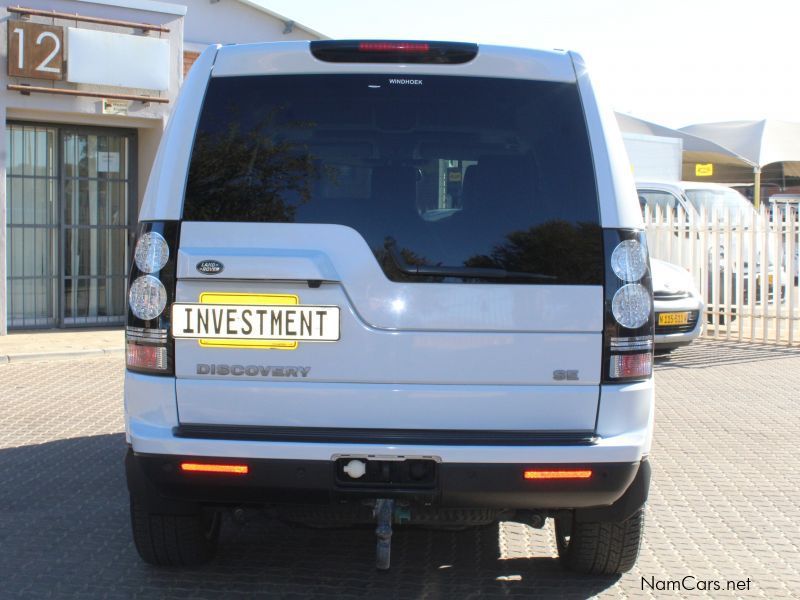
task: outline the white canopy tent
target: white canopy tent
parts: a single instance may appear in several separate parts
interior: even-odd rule
[[[687,131],[673,129],[641,119],[620,113],[615,113],[621,132],[656,136],[678,138],[682,140],[684,155],[684,163],[703,163],[712,162],[719,165],[728,165],[738,167],[745,167],[749,169],[755,166],[754,162],[725,146]]]
[[[776,163],[782,163],[784,175],[800,177],[800,123],[767,119],[758,121],[740,121],[698,124],[681,128],[680,131],[694,136],[705,138],[733,151],[753,164],[755,177],[754,200],[758,207],[759,201],[761,171],[765,166]]]

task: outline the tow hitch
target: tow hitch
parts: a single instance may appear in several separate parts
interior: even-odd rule
[[[374,513],[377,522],[376,531],[377,542],[376,549],[376,568],[380,570],[388,570],[390,566],[391,554],[392,523],[394,511],[394,500],[390,499],[378,499],[375,504]]]
[[[377,499],[374,507],[373,514],[376,519],[376,535],[377,539],[376,548],[376,568],[379,570],[387,570],[390,568],[391,554],[391,542],[393,531],[392,527],[393,521],[400,523],[406,522],[410,520],[410,513],[408,508],[404,506],[397,506],[394,499]]]

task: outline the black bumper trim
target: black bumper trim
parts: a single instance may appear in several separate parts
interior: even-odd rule
[[[174,437],[185,438],[250,441],[277,442],[325,443],[425,445],[514,446],[590,445],[596,443],[597,438],[593,431],[488,430],[439,430],[301,427],[224,425],[187,424],[178,425],[173,430]]]
[[[624,495],[640,470],[640,463],[523,464],[467,463],[437,463],[435,481],[429,490],[400,485],[376,488],[337,484],[334,461],[195,457],[191,456],[139,455],[129,451],[125,460],[129,491],[162,510],[173,511],[176,505],[268,505],[272,504],[319,505],[378,498],[393,498],[442,507],[465,508],[538,509],[566,509],[610,507]],[[179,463],[185,460],[224,463],[246,463],[251,471],[243,476],[181,472]],[[590,480],[523,480],[523,470],[537,468],[592,469],[593,474]]]

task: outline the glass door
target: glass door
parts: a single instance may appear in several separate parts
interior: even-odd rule
[[[124,324],[126,312],[125,296],[129,256],[128,233],[132,200],[130,159],[132,152],[133,139],[131,135],[118,132],[99,132],[66,129],[62,133],[62,173],[63,207],[62,242],[63,293],[62,312],[63,324],[67,326]]]
[[[6,183],[7,235],[6,250],[7,272],[7,315],[9,328],[29,328],[52,327],[57,325],[57,293],[59,281],[59,271],[57,255],[58,217],[58,187],[57,130],[51,127],[36,125],[8,124],[6,128],[6,146],[8,153]]]

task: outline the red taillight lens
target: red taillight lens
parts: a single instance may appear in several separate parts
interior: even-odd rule
[[[167,349],[165,346],[143,344],[127,341],[126,344],[127,366],[140,369],[158,371],[166,371],[169,367]]]
[[[637,354],[619,354],[610,356],[609,372],[609,376],[614,379],[645,378],[650,377],[652,370],[652,352]]]
[[[430,49],[430,44],[422,42],[359,42],[359,50],[363,52],[404,52],[413,53],[428,52]]]
[[[392,63],[415,64],[463,64],[474,59],[478,53],[478,45],[456,42],[382,40],[315,40],[310,42],[309,49],[315,58],[326,62],[343,63]]]
[[[552,480],[575,479],[589,479],[592,475],[592,470],[588,469],[541,469],[537,470],[525,470],[523,475],[525,480]]]
[[[181,465],[181,470],[185,472],[194,472],[213,473],[232,474],[241,475],[249,473],[249,469],[248,465],[234,464],[217,464],[201,463],[183,462]]]

